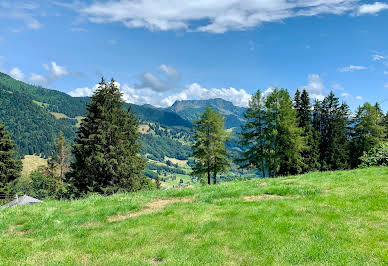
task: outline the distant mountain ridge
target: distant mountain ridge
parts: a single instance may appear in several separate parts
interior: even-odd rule
[[[243,115],[247,108],[240,107],[233,105],[233,103],[220,98],[214,98],[216,99],[200,100],[193,100],[177,101],[170,107],[164,109],[178,114],[184,119],[191,121],[198,119],[198,115],[204,112],[205,108],[208,106],[213,109],[221,113],[226,119],[226,127],[231,128],[240,127],[244,121]]]

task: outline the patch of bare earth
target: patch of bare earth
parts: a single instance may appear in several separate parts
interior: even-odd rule
[[[252,196],[248,196],[244,197],[244,200],[248,202],[252,202],[257,201],[271,199],[289,199],[294,197],[286,196],[276,195],[268,194],[264,194],[262,195]]]
[[[148,214],[160,211],[162,209],[168,205],[173,203],[180,202],[190,202],[194,201],[190,198],[173,198],[171,199],[162,199],[151,202],[146,205],[145,208],[139,211],[123,215],[112,216],[108,218],[108,222],[113,222],[120,221],[136,217],[142,215]]]
[[[296,179],[284,179],[286,180],[282,180],[282,182],[286,182],[286,183],[290,182],[294,182],[298,180]]]

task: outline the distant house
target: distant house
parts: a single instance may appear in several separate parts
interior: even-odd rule
[[[44,201],[39,200],[29,196],[25,195],[21,197],[16,196],[15,200],[12,201],[2,206],[5,207],[9,207],[21,205],[28,205],[41,203]]]

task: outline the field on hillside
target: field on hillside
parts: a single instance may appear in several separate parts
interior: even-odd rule
[[[137,264],[142,265],[196,265],[200,264],[217,265],[302,265],[311,264],[360,265],[365,264],[388,265],[388,168],[371,168],[358,170],[309,174],[301,176],[273,179],[258,179],[225,183],[215,186],[142,192],[131,194],[120,194],[109,197],[93,196],[86,199],[74,201],[48,201],[39,205],[0,209],[0,264],[38,264],[51,264],[72,265],[76,264],[119,265]]]

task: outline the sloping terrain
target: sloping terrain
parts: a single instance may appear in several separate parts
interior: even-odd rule
[[[71,201],[48,201],[39,205],[0,209],[0,265],[26,264],[31,265],[53,264],[68,265],[92,264],[103,265],[201,265],[312,265],[388,265],[388,168],[371,168],[358,170],[307,174],[301,176],[233,182],[212,186],[121,194],[108,197],[92,196],[86,199]]]

